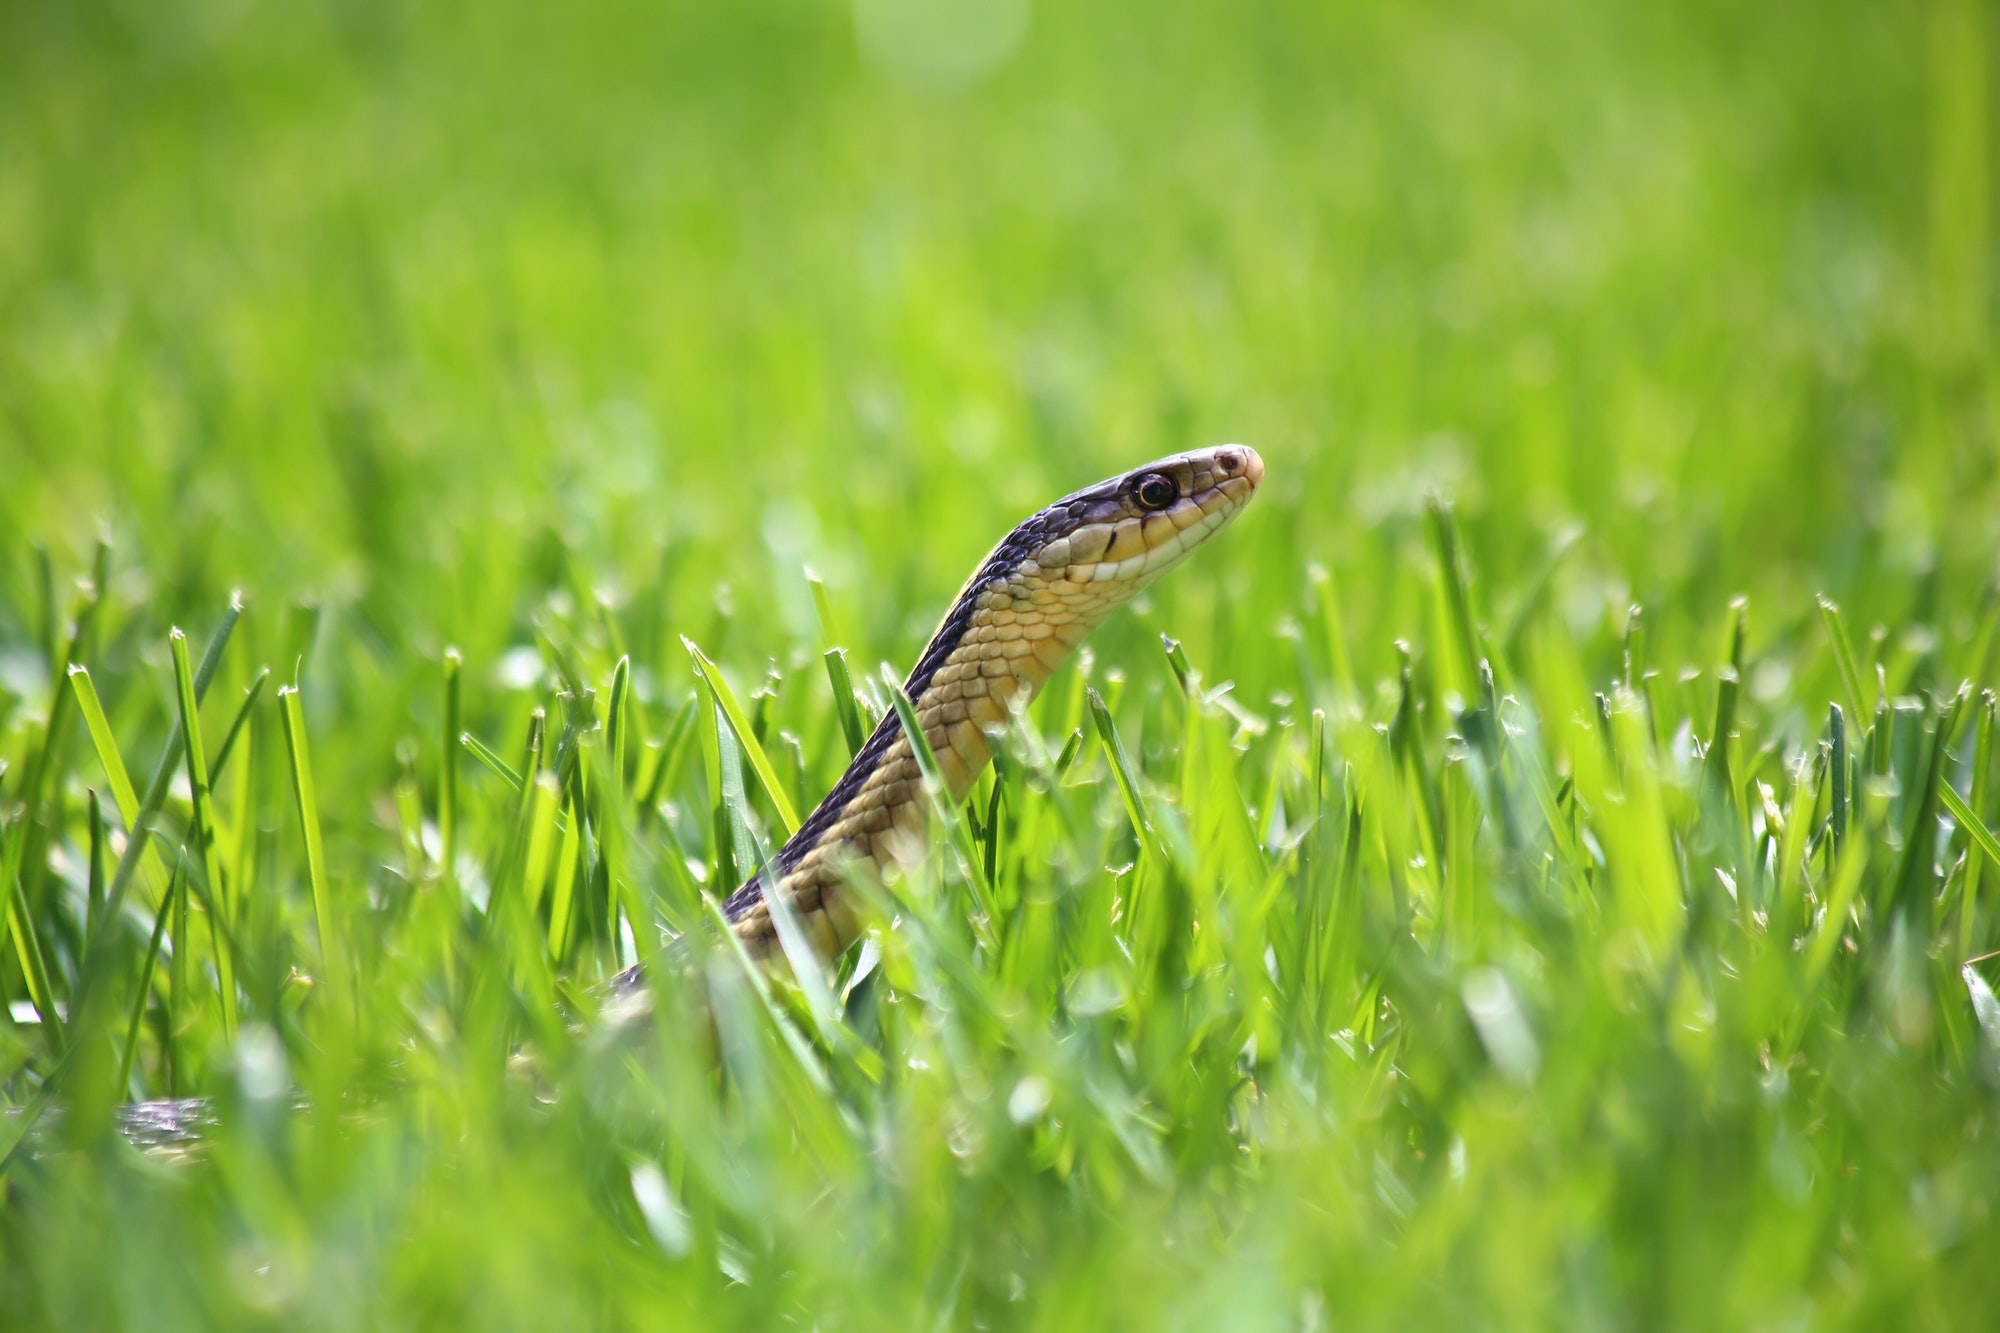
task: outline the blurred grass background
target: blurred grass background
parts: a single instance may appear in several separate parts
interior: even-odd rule
[[[0,1292],[26,1324],[368,1326],[701,1323],[874,1327],[1961,1324],[1991,1295],[1994,1061],[1961,963],[1999,943],[1975,903],[1980,852],[1921,795],[1930,756],[1976,805],[1985,755],[1959,679],[1990,686],[2000,475],[1991,338],[1993,12],[1976,0],[1670,5],[1536,1],[1207,5],[881,0],[435,5],[194,0],[183,5],[15,3],[0,11],[0,798],[61,995],[77,974],[95,750],[72,715],[42,801],[24,794],[63,675],[74,582],[112,542],[87,662],[136,779],[177,717],[167,626],[207,637],[235,588],[249,602],[209,706],[210,754],[258,667],[302,684],[330,876],[373,912],[359,985],[380,1001],[349,1030],[272,998],[262,1017],[324,1113],[296,1131],[262,1123],[219,1009],[183,1010],[185,1061],[150,1027],[130,1092],[248,1098],[208,1155],[165,1169],[92,1139],[10,1165]],[[1157,455],[1226,439],[1255,445],[1270,475],[1249,515],[1098,638],[1096,670],[1162,804],[1185,808],[1218,905],[1276,865],[1302,905],[1342,862],[1395,903],[1329,967],[1337,1022],[1292,986],[1290,929],[1216,906],[1218,1013],[1251,1009],[1268,925],[1278,1026],[1179,1063],[1147,1055],[1145,987],[1108,1011],[1042,999],[1097,973],[1098,938],[997,973],[994,1013],[906,1103],[859,1097],[824,1142],[734,1064],[700,1115],[674,1098],[712,1078],[686,1051],[641,1075],[587,1050],[557,1059],[548,1115],[500,1072],[521,1040],[564,1041],[464,979],[488,957],[409,904],[462,878],[399,832],[398,782],[436,823],[447,742],[441,655],[463,653],[462,725],[514,759],[558,647],[606,693],[614,659],[632,660],[635,784],[677,732],[694,636],[749,696],[778,664],[768,729],[798,736],[795,799],[809,805],[846,760],[816,657],[824,639],[905,668],[986,546],[1048,499]],[[1441,531],[1459,543],[1489,654],[1570,806],[1548,854],[1600,888],[1654,855],[1562,732],[1616,676],[1650,702],[1688,969],[1626,982],[1619,909],[1564,908],[1587,948],[1519,904],[1536,873],[1486,787],[1445,775],[1510,715],[1457,656]],[[1819,740],[1837,699],[1882,790],[1849,948],[1802,979],[1792,943],[1750,916],[1801,890],[1754,784],[1813,819],[1810,904],[1825,907],[1835,802]],[[275,702],[263,697],[225,818],[260,868],[234,891],[271,900],[268,977],[318,956]],[[1167,864],[1125,830],[1107,756],[1091,749],[1078,825],[1025,831],[1005,892],[1124,893],[1105,866]],[[1050,1051],[1129,1158],[1079,1168],[1056,1140],[967,1152],[965,1105],[1006,1102],[1028,1048]],[[1460,936],[1402,880],[1425,830],[1349,833],[1424,804],[1468,839],[1436,873],[1489,910]],[[1177,718],[1161,630],[1272,729],[1201,748]],[[517,811],[465,760],[464,877],[504,882]],[[9,1103],[29,1105],[59,1059],[27,1020],[6,1037]],[[689,757],[666,824],[713,864],[702,811],[725,800]],[[1258,827],[1249,846],[1203,822],[1215,773]],[[1819,592],[1843,606],[1861,689],[1838,672]],[[1722,694],[1737,708],[1720,797],[1704,783]],[[1542,1033],[1531,1065],[1506,1064],[1516,991]],[[1069,677],[1037,715],[1054,748],[1080,719]],[[700,1153],[740,1158],[737,1188],[685,1178]],[[787,1159],[797,1141],[847,1143],[821,1179]],[[552,961],[581,988],[617,958],[606,948]],[[818,621],[802,565],[825,575],[836,624]],[[1645,606],[1639,668],[1626,677],[1631,604]],[[158,898],[139,893],[130,927],[142,952]],[[1393,763],[1371,761],[1375,722],[1395,731]],[[1522,784],[1541,764],[1479,751]],[[1919,878],[1936,911],[1901,917]]]

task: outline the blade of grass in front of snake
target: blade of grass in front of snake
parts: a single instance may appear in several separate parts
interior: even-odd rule
[[[914,705],[891,669],[883,671],[882,682],[920,770],[932,810],[960,858],[982,919],[975,923],[984,942],[990,945],[997,943],[992,934],[999,922],[990,883],[986,880],[982,858],[968,828],[955,803],[951,801],[934,752],[916,716]]]
[[[794,1058],[799,1068],[818,1091],[832,1092],[824,1069],[812,1049],[771,992],[769,980],[747,952],[726,918],[714,894],[703,893],[702,903],[711,925],[719,934],[722,949],[732,958],[750,985],[767,1017],[773,1024],[785,1048]]]
[[[1175,861],[1149,814],[1128,757],[1104,699],[1092,688],[1087,691],[1087,702],[1094,723],[1110,759],[1114,777],[1136,835],[1158,857],[1162,868],[1174,868]]]
[[[837,717],[851,758],[858,754],[866,738],[859,705],[844,649],[830,646],[822,655],[832,693]]]
[[[787,896],[770,888],[779,880],[775,859],[760,838],[756,849],[766,890],[764,899],[783,952],[803,998],[805,1009],[822,1044],[852,1064],[870,1084],[879,1084],[884,1071],[881,1054],[860,1040],[842,1018],[840,1005],[827,982],[825,964],[808,938]]]

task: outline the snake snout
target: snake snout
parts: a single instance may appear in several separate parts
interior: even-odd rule
[[[1260,455],[1254,449],[1244,445],[1227,445],[1216,449],[1215,460],[1216,470],[1225,478],[1242,475],[1253,489],[1262,481],[1264,465]]]

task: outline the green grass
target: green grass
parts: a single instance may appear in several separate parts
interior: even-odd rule
[[[1993,19],[1977,2],[1071,4],[992,8],[953,45],[925,47],[891,0],[447,5],[12,5],[0,17],[0,860],[13,923],[0,965],[0,1046],[0,1318],[11,1327],[933,1328],[1967,1327],[1995,1306],[2000,1109],[2000,803],[1992,787],[2000,468],[1992,305]],[[870,894],[873,943],[823,976],[746,968],[707,908],[829,787],[966,573],[1007,526],[1062,492],[1169,451],[1233,438],[1261,449],[1269,479],[1245,517],[1113,623],[1055,680],[924,866]],[[219,1120],[194,1152],[141,1157],[113,1129],[120,1101],[208,1095]],[[621,1027],[595,1014],[628,925],[643,950],[678,930],[686,965],[652,968],[653,1017]]]

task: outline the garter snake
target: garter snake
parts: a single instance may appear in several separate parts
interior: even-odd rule
[[[1068,495],[1021,522],[976,566],[903,686],[954,803],[965,798],[991,757],[989,732],[1005,726],[1010,708],[1025,706],[1089,632],[1235,517],[1253,495],[1263,476],[1263,461],[1251,447],[1231,444],[1169,456]],[[777,853],[771,879],[755,873],[725,901],[724,914],[749,953],[767,955],[777,945],[768,896],[781,893],[824,957],[836,956],[856,937],[861,925],[845,879],[856,861],[880,867],[905,848],[920,846],[925,806],[918,763],[894,710],[885,714],[841,778]]]
[[[1089,632],[1235,517],[1254,494],[1263,476],[1263,461],[1252,448],[1231,444],[1170,456],[1068,495],[1021,522],[977,565],[904,684],[953,802],[963,800],[991,757],[989,732],[1004,727],[1010,708],[1025,707]],[[768,957],[777,946],[768,895],[781,893],[823,956],[832,958],[854,940],[861,926],[846,880],[858,861],[880,867],[922,845],[925,804],[918,763],[894,711],[886,712],[835,786],[779,849],[770,883],[759,871],[728,897],[723,912],[749,954]],[[215,1110],[207,1098],[139,1103],[120,1109],[120,1129],[136,1146],[175,1152],[198,1144],[212,1125]],[[612,981],[613,992],[630,990],[640,977],[636,966]]]

